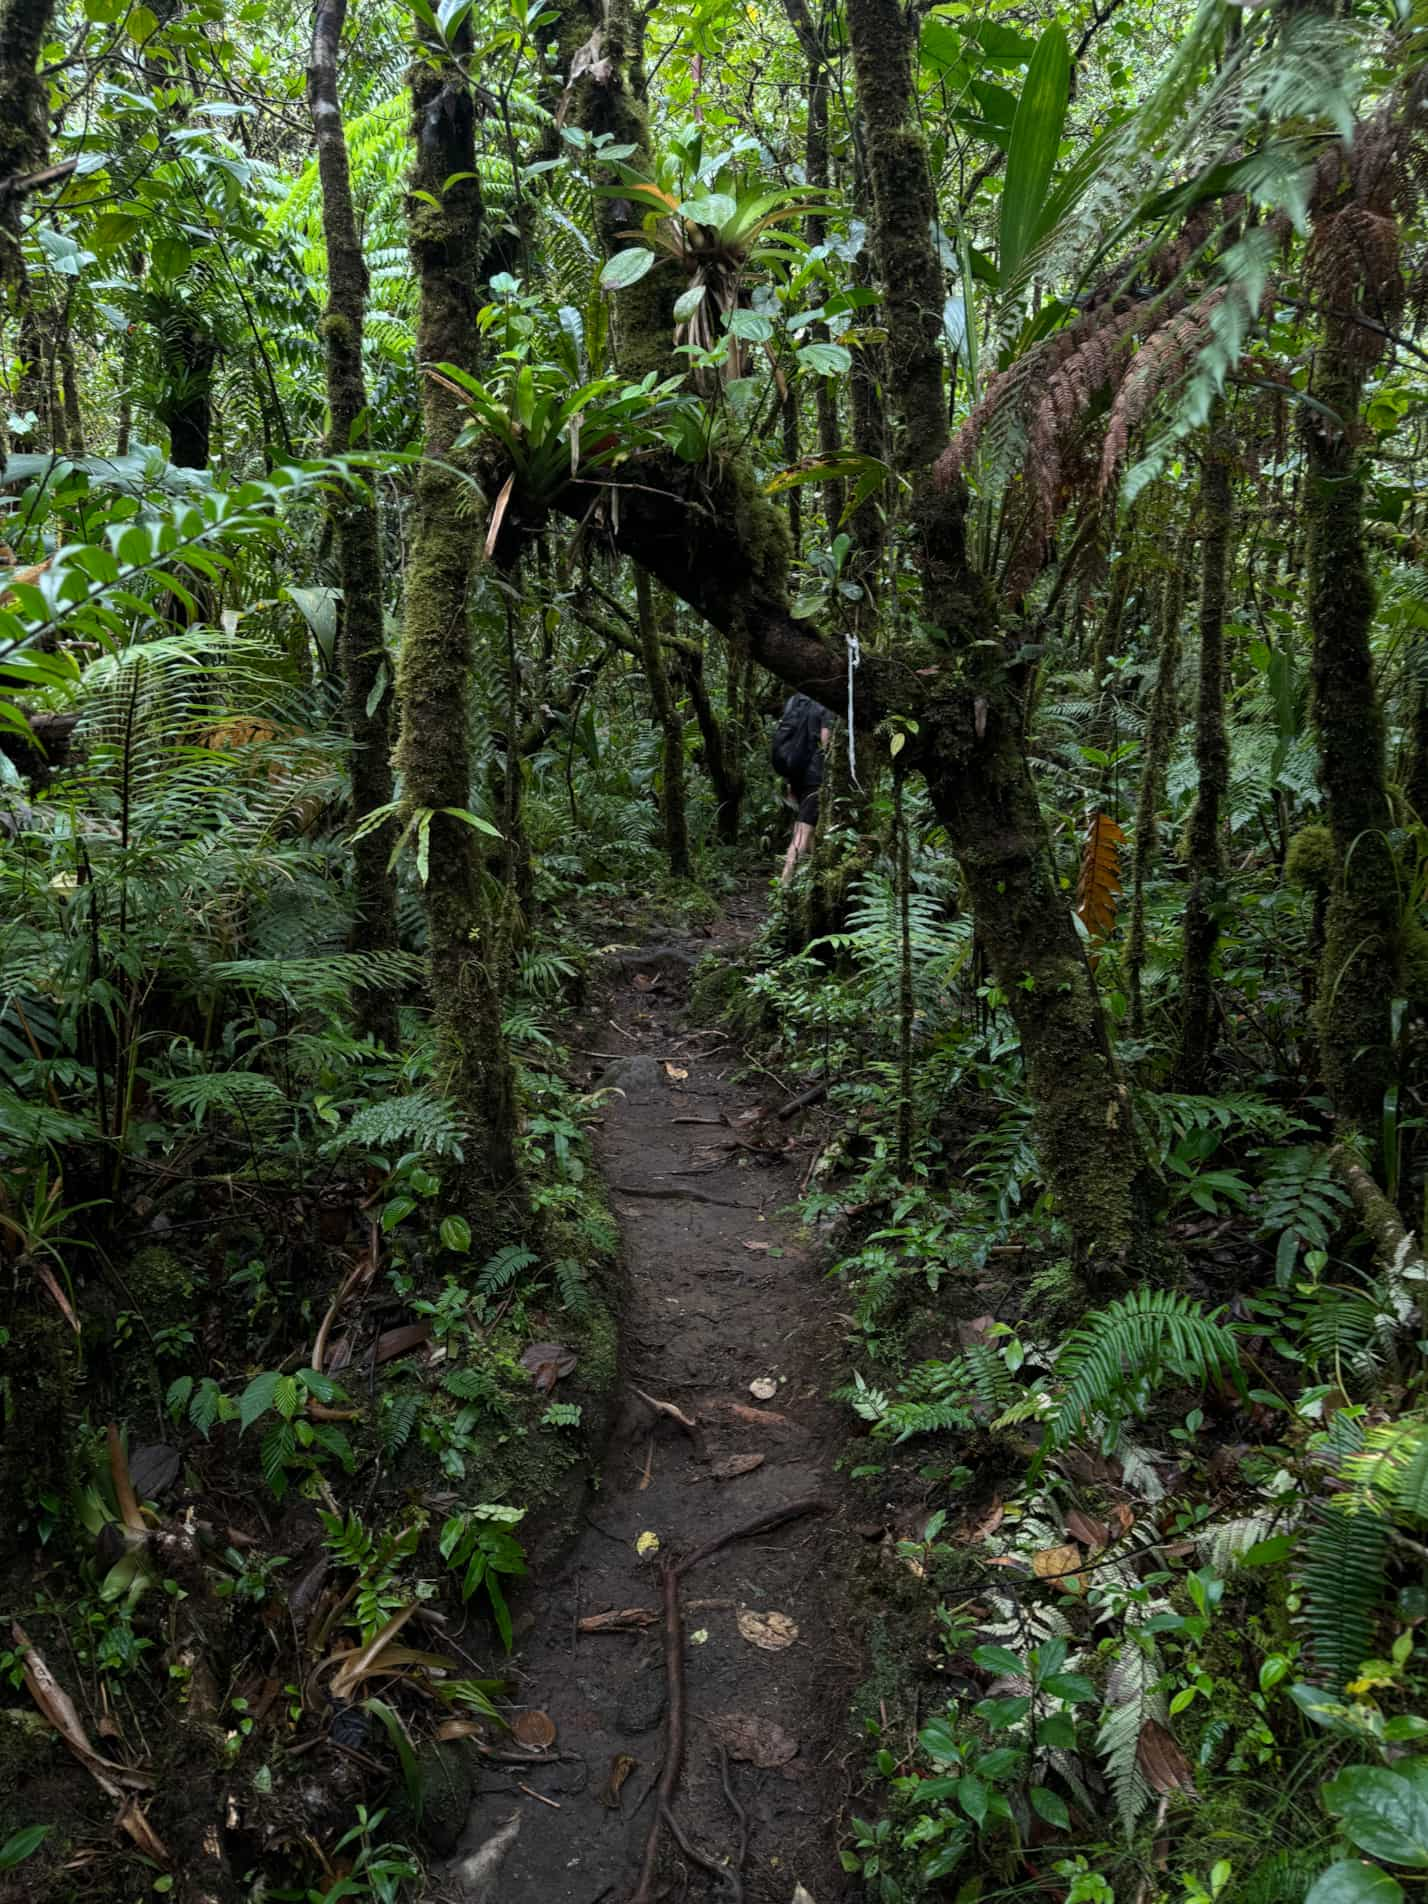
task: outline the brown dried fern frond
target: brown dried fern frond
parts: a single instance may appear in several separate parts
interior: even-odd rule
[[[1141,345],[1115,394],[1106,428],[1098,484],[1103,494],[1113,482],[1127,454],[1131,434],[1143,422],[1155,400],[1170,384],[1189,370],[1210,336],[1210,319],[1229,294],[1227,287],[1217,287],[1161,326]]]
[[[1390,341],[1389,335],[1402,313],[1408,290],[1401,269],[1401,237],[1396,216],[1350,201],[1316,219],[1306,261],[1306,277],[1322,299],[1328,318],[1343,332],[1342,346],[1361,367],[1370,367],[1384,355]]]

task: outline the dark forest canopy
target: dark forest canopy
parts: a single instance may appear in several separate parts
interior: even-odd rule
[[[350,4],[0,0],[0,1548],[9,1587],[0,1714],[0,1898],[144,1897],[157,1879],[191,1901],[502,1896],[494,1816],[442,1877],[423,1792],[437,1748],[500,1755],[516,1582],[553,1576],[639,1323],[590,1137],[625,1087],[609,1059],[656,1053],[660,1089],[689,1077],[668,997],[749,1099],[743,1161],[800,1165],[776,1196],[842,1280],[799,1298],[835,1343],[816,1376],[841,1402],[839,1512],[892,1516],[876,1581],[841,1536],[866,1675],[844,1702],[857,1794],[819,1788],[847,1895],[1391,1904],[1428,1860],[1423,1387],[1428,808],[1428,18],[1420,1],[1094,6],[595,0]],[[664,1779],[620,1898],[650,1904],[677,1855],[711,1898],[734,1874],[688,1851],[676,1807],[681,1695],[670,1663]],[[815,833],[795,866],[769,741],[792,691],[829,710]],[[458,1695],[419,1617],[476,1608]],[[334,1747],[333,1686],[366,1729]],[[49,1789],[61,1760],[91,1809]]]

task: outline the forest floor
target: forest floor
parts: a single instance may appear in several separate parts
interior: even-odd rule
[[[599,1482],[565,1563],[532,1592],[513,1692],[555,1722],[562,1763],[536,1777],[487,1775],[482,1834],[500,1824],[506,1791],[527,1815],[495,1888],[503,1904],[587,1904],[633,1896],[671,1751],[671,1691],[685,1749],[671,1811],[695,1858],[662,1833],[662,1873],[676,1872],[675,1897],[789,1904],[800,1883],[818,1904],[847,1896],[834,1827],[847,1802],[848,1705],[862,1656],[846,1605],[847,1500],[835,1468],[847,1427],[826,1397],[840,1365],[839,1327],[819,1264],[790,1216],[811,1148],[770,1115],[784,1094],[738,1082],[739,1056],[708,1029],[684,1025],[686,983],[698,959],[738,924],[732,921],[708,937],[620,954],[617,990],[602,997],[595,1043],[623,1053],[600,1077],[621,1094],[611,1099],[597,1150],[622,1235],[625,1272],[620,1403]],[[736,1537],[679,1577],[679,1674],[669,1672],[663,1570],[728,1534]],[[819,1503],[774,1527],[752,1527],[788,1506]],[[513,1790],[518,1777],[549,1802]]]

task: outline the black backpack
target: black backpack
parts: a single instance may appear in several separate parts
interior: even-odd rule
[[[821,781],[820,734],[827,717],[821,705],[805,694],[795,693],[786,703],[772,741],[771,760],[776,775],[796,788],[807,788]]]

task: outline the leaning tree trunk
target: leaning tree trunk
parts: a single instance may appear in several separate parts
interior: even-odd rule
[[[990,592],[971,567],[965,543],[965,497],[959,484],[939,483],[934,467],[949,442],[940,335],[945,288],[934,238],[936,207],[926,146],[917,124],[912,81],[913,43],[898,0],[849,0],[847,13],[873,198],[871,232],[884,293],[889,388],[897,421],[893,460],[912,486],[910,516],[922,586],[924,619],[940,631],[953,666],[908,751],[926,776],[931,798],[962,867],[982,940],[1018,1025],[1036,1114],[1042,1166],[1084,1261],[1123,1266],[1150,1240],[1141,1231],[1142,1202],[1150,1189],[1089,965],[1056,878],[1048,838],[1022,744],[1019,679],[1006,662]]]
[[[1224,635],[1232,525],[1232,504],[1228,449],[1221,406],[1215,407],[1206,444],[1201,484],[1202,570],[1199,628],[1200,649],[1195,747],[1197,791],[1188,831],[1190,886],[1185,902],[1183,940],[1182,1029],[1177,1071],[1179,1089],[1193,1093],[1203,1090],[1213,1039],[1214,993],[1211,968],[1220,933],[1214,907],[1222,875],[1221,816],[1227,792],[1228,754],[1224,705]]]
[[[346,0],[319,0],[315,10],[307,93],[316,136],[329,286],[328,309],[322,321],[329,417],[328,453],[341,455],[358,447],[368,405],[362,355],[368,277],[357,226],[337,80],[338,55],[346,13]],[[391,804],[388,664],[385,653],[380,528],[373,490],[352,484],[344,492],[333,509],[342,593],[340,654],[346,726],[351,743],[352,812],[357,822]],[[356,840],[353,848],[355,917],[348,944],[352,952],[381,953],[398,945],[395,884],[388,866],[396,830],[390,822]],[[398,1044],[397,998],[388,986],[371,986],[358,991],[356,1009],[362,1030],[394,1050]]]
[[[692,645],[675,649],[676,668],[681,682],[689,696],[701,737],[702,760],[709,777],[716,801],[715,824],[720,841],[729,847],[738,843],[745,780],[737,760],[737,748],[727,725],[721,721],[711,701],[704,675],[704,654],[700,647]]]
[[[1132,901],[1124,964],[1130,1001],[1130,1019],[1133,1036],[1140,1037],[1144,1030],[1143,972],[1146,958],[1146,886],[1158,852],[1158,814],[1164,797],[1167,766],[1178,722],[1178,676],[1180,660],[1180,621],[1184,598],[1184,561],[1172,561],[1167,568],[1160,599],[1157,673],[1150,706],[1135,817],[1132,862]],[[1183,550],[1188,556],[1188,533]]]
[[[493,1245],[524,1230],[529,1213],[516,1156],[516,1096],[495,975],[496,947],[482,900],[477,836],[466,819],[471,784],[468,711],[472,660],[469,598],[479,532],[471,511],[472,488],[453,445],[465,418],[451,387],[426,374],[421,385],[425,455],[419,470],[405,591],[400,683],[401,733],[398,750],[405,817],[427,833],[425,904],[441,1080],[469,1126],[459,1190],[476,1233]],[[472,93],[455,56],[414,62],[410,76],[416,153],[408,209],[409,241],[420,296],[415,360],[424,367],[447,361],[470,371],[477,357],[475,275],[483,211],[476,174]]]
[[[642,665],[662,744],[662,779],[660,803],[666,852],[672,877],[682,880],[692,877],[687,825],[683,726],[665,665],[653,592],[648,576],[642,572],[637,577],[638,625]]]

